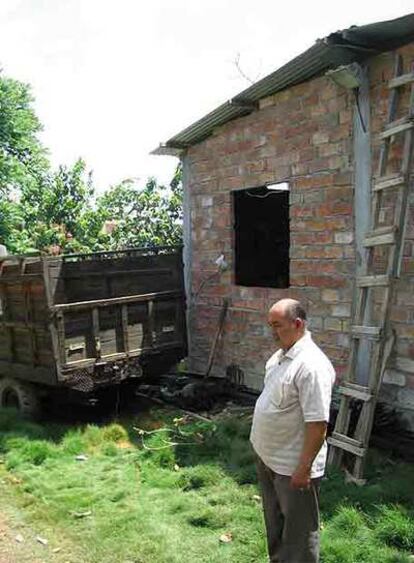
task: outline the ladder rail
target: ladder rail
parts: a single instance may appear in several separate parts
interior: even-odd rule
[[[390,317],[394,284],[394,280],[400,276],[405,235],[408,221],[409,195],[413,180],[411,173],[414,149],[414,63],[409,73],[403,75],[403,61],[401,55],[397,54],[394,63],[394,78],[390,80],[387,118],[383,133],[379,134],[381,145],[378,164],[377,176],[371,187],[371,232],[367,234],[364,245],[367,249],[363,272],[356,281],[355,288],[356,295],[351,334],[352,338],[347,370],[340,389],[341,401],[333,435],[328,441],[330,445],[328,462],[335,465],[341,465],[344,452],[354,457],[352,476],[355,482],[363,483],[363,471],[373,425],[375,410],[386,365],[393,347],[395,337],[390,328]],[[366,338],[370,340],[371,352],[367,386],[356,385],[355,377],[359,346]],[[387,175],[391,144],[395,136],[404,136],[403,151],[398,174]],[[393,204],[392,225],[382,226],[380,221],[385,195],[388,189],[397,190],[397,196]],[[400,97],[400,89],[409,84],[411,88],[408,113],[404,118],[396,119]],[[352,403],[356,400],[362,401],[362,407],[359,414],[353,436],[349,435]],[[379,246],[385,249],[384,272],[379,274],[376,268],[376,250]],[[378,291],[382,291],[380,307],[376,306],[375,298]]]

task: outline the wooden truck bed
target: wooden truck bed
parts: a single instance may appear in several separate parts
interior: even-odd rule
[[[0,377],[8,376],[51,386],[65,386],[86,391],[146,372],[150,374],[165,369],[186,355],[185,305],[181,248],[155,248],[56,257],[2,257],[0,264]]]

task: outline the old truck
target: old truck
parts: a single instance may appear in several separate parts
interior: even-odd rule
[[[185,299],[181,247],[157,247],[54,257],[0,256],[0,407],[14,407],[29,415],[37,415],[43,399],[50,400],[54,392],[67,393],[74,396],[92,396],[101,389],[143,376],[156,376],[186,355]]]

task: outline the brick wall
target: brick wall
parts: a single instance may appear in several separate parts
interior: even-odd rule
[[[189,301],[190,359],[191,369],[201,372],[205,370],[223,299],[230,298],[229,310],[213,369],[215,375],[224,375],[226,366],[235,363],[243,369],[248,386],[261,389],[264,363],[274,349],[266,324],[267,310],[274,301],[287,296],[302,300],[308,308],[311,329],[315,338],[334,363],[339,377],[345,369],[349,350],[349,329],[355,268],[353,193],[353,96],[322,76],[261,100],[259,111],[221,126],[205,141],[189,149],[186,157],[188,174],[186,183],[191,211],[191,295]],[[279,181],[290,181],[291,247],[291,285],[290,289],[252,288],[236,286],[233,279],[233,244],[231,191]],[[414,223],[412,217],[404,250],[403,275],[399,282],[392,315],[398,338],[386,377],[384,397],[393,402],[397,400],[414,410],[414,331],[413,327],[414,303],[412,284],[414,273]],[[370,64],[372,138],[383,127],[388,101],[387,82],[393,71],[393,53],[387,53],[372,60]],[[231,267],[226,273],[215,275],[214,261],[222,252]],[[401,50],[407,63],[414,58],[414,44]],[[374,161],[378,158],[377,142],[373,141]]]

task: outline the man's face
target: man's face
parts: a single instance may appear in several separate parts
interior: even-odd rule
[[[276,343],[286,350],[290,348],[302,335],[303,327],[303,323],[300,319],[292,320],[288,318],[282,308],[273,308],[269,311],[268,318],[268,324],[272,331],[273,336]]]

